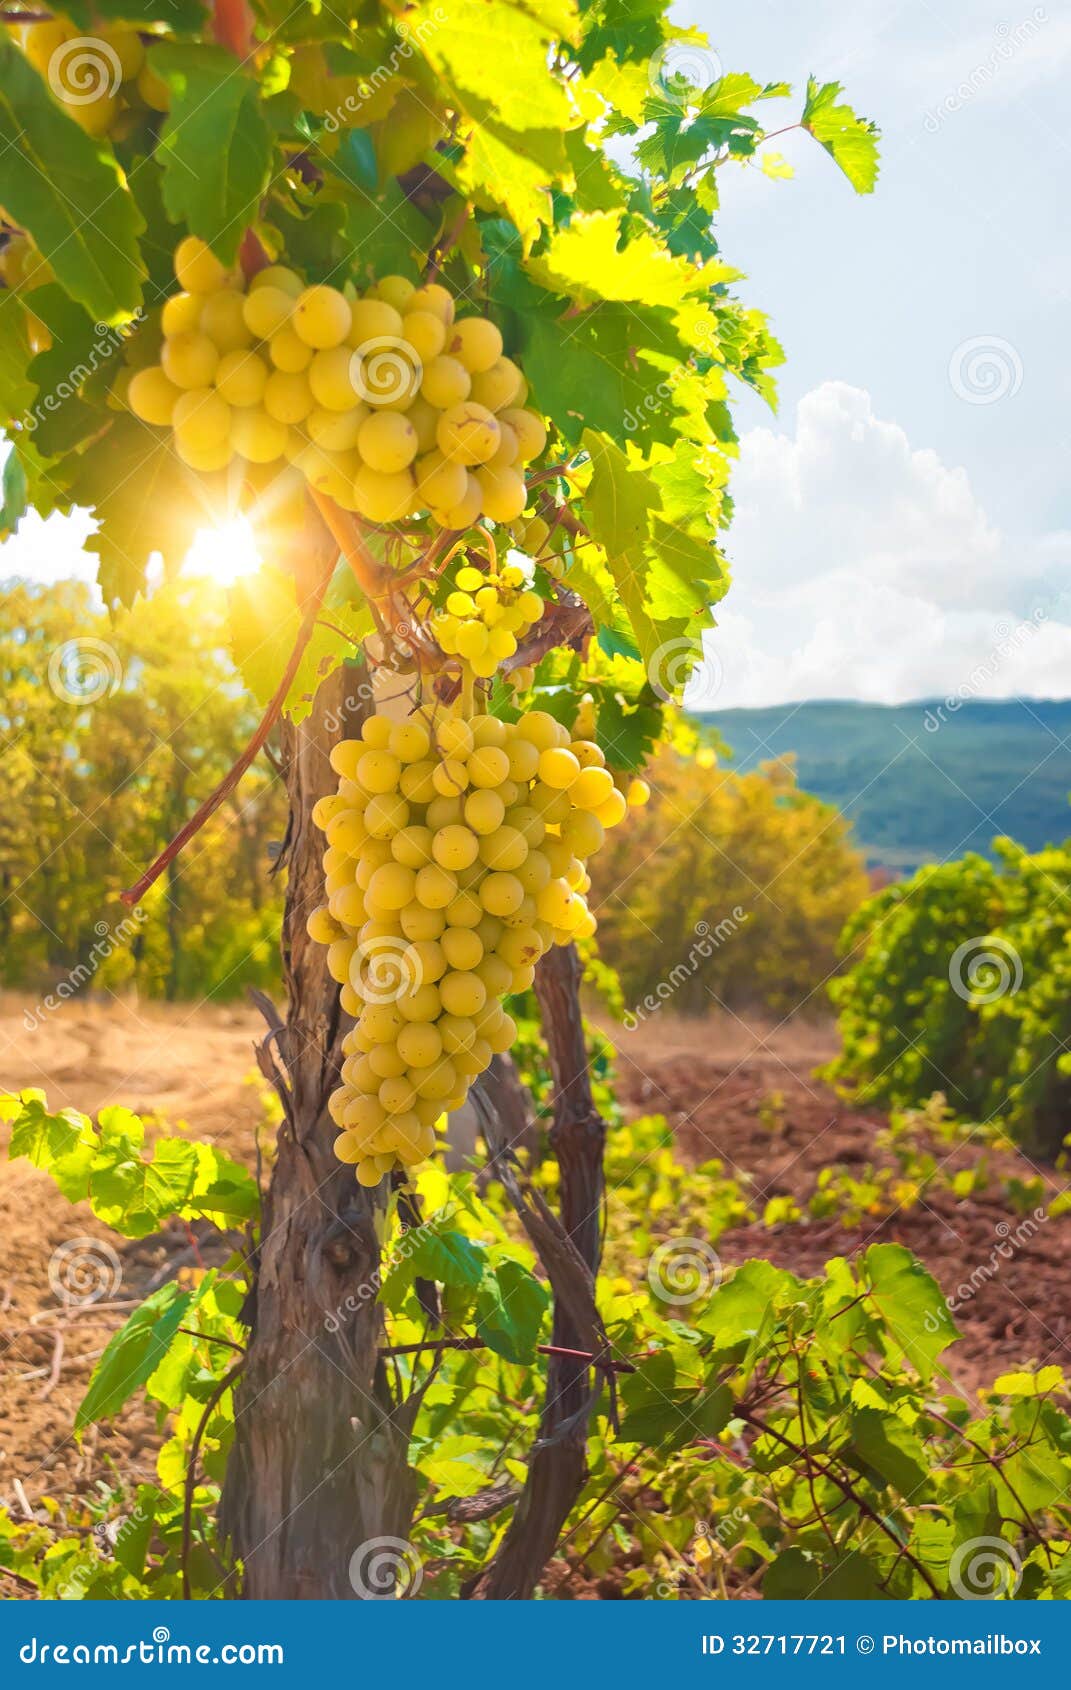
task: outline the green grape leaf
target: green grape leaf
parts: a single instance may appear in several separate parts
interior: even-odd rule
[[[423,264],[433,230],[427,220],[408,200],[396,181],[392,180],[377,196],[365,193],[352,182],[343,205],[342,231],[346,250],[356,279],[365,285],[378,275],[397,273],[414,276]]]
[[[691,292],[702,291],[736,273],[713,262],[700,272],[688,260],[673,255],[650,231],[642,230],[624,242],[624,212],[620,210],[579,213],[552,236],[544,251],[527,265],[529,275],[549,291],[564,295],[581,304],[602,300],[641,302],[649,306],[676,306]]]
[[[476,124],[463,154],[454,168],[454,180],[459,191],[472,199],[483,209],[491,211],[502,210],[509,216],[520,234],[525,252],[529,250],[543,228],[551,222],[553,211],[551,188],[555,179],[542,163],[524,153],[488,124]]]
[[[475,1303],[475,1323],[477,1333],[491,1349],[512,1363],[532,1362],[542,1322],[550,1301],[549,1290],[521,1263],[508,1258],[496,1263],[480,1284]]]
[[[246,684],[259,703],[266,704],[274,694],[294,646],[303,617],[293,575],[266,565],[254,575],[237,582],[229,593],[228,610],[231,652]],[[375,626],[366,601],[354,603],[338,594],[336,603],[330,592],[283,705],[287,715],[297,724],[308,716],[317,687],[324,676],[358,651],[362,640]],[[347,571],[341,571],[342,579],[353,585]]]
[[[652,479],[614,443],[588,429],[582,440],[595,468],[585,496],[586,525],[605,554],[643,658],[649,667],[657,667],[663,636],[650,617],[647,604],[649,513],[659,505],[659,493]]]
[[[0,473],[0,539],[6,538],[16,530],[28,504],[28,487],[26,473],[17,447],[13,446],[9,448]]]
[[[47,1171],[86,1142],[96,1143],[89,1118],[72,1108],[50,1113],[43,1097],[29,1093],[23,1093],[19,1110],[13,1119],[9,1150],[11,1159],[26,1157],[34,1167]]]
[[[842,86],[837,81],[820,85],[813,76],[809,79],[801,126],[812,134],[832,157],[859,194],[873,192],[879,170],[878,131],[874,124],[858,117],[847,103],[836,104]]]
[[[114,1417],[130,1397],[146,1383],[164,1356],[182,1320],[195,1301],[195,1293],[181,1289],[174,1280],[156,1290],[132,1313],[123,1327],[109,1341],[91,1377],[88,1389],[75,1415],[74,1428],[78,1433],[90,1424]]]
[[[71,492],[75,501],[92,509],[100,528],[85,541],[86,548],[99,554],[99,586],[107,604],[130,604],[142,587],[151,550],[159,547],[169,568],[178,569],[199,527],[211,526],[214,516],[210,481],[187,470],[171,449],[170,443],[131,415],[119,416],[108,431],[75,458],[64,462],[71,470]]]
[[[478,118],[489,118],[502,127],[522,131],[532,129],[563,130],[578,122],[562,82],[546,75],[547,56],[555,32],[536,17],[505,0],[428,0],[406,12],[406,38],[417,46],[427,63],[457,95],[462,107]]]
[[[907,1500],[924,1500],[917,1494],[928,1484],[930,1465],[922,1442],[893,1413],[872,1408],[865,1408],[851,1415],[850,1423],[852,1448],[865,1464],[873,1468]]]
[[[198,1147],[187,1139],[163,1138],[156,1142],[151,1159],[121,1157],[113,1162],[93,1165],[90,1178],[90,1196],[95,1211],[104,1220],[128,1237],[144,1237],[161,1229],[173,1215],[180,1212],[188,1203],[198,1171]]]
[[[107,141],[93,139],[56,104],[43,80],[11,40],[0,40],[0,201],[8,218],[30,233],[63,289],[97,321],[110,326],[130,317],[141,302],[144,271],[136,240],[144,224]]]
[[[27,314],[20,298],[9,289],[0,293],[0,421],[7,423],[24,418],[34,398],[34,386],[26,370],[31,358]]]
[[[236,68],[233,56],[216,47],[165,45],[150,50],[151,67],[166,80],[172,92],[172,104],[156,150],[164,171],[163,198],[169,217],[206,241],[224,264],[233,264],[244,229],[255,217],[258,203],[271,178],[273,147],[271,131],[259,103],[257,82]]]
[[[954,1324],[945,1299],[936,1282],[917,1259],[901,1244],[875,1244],[865,1251],[861,1262],[872,1287],[871,1295],[895,1343],[924,1380],[932,1376],[936,1357],[961,1335]]]

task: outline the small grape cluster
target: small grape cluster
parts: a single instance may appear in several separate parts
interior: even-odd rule
[[[409,1168],[433,1152],[440,1117],[461,1105],[474,1079],[514,1041],[516,1028],[501,1000],[532,985],[536,963],[554,945],[593,935],[597,924],[585,898],[590,885],[586,864],[627,808],[597,744],[576,740],[548,712],[530,711],[511,724],[488,715],[442,714],[423,707],[402,723],[375,716],[364,722],[359,740],[341,741],[331,753],[339,790],[318,802],[313,816],[328,838],[324,864],[328,902],[308,918],[309,936],[328,946],[327,965],[356,1024],[343,1041],[342,1083],[329,1102],[340,1160],[355,1165],[357,1181],[371,1186],[397,1167]]]
[[[529,498],[523,467],[542,453],[547,437],[543,419],[525,405],[528,389],[519,367],[503,354],[502,334],[483,316],[455,318],[455,301],[437,282],[418,287],[399,275],[382,278],[359,299],[328,285],[306,286],[294,270],[275,264],[254,275],[248,287],[193,236],[185,238],[176,250],[175,271],[183,291],[164,303],[160,363],[135,372],[126,391],[129,406],[144,422],[171,429],[178,456],[196,471],[221,470],[238,458],[256,466],[290,461],[313,487],[374,523],[390,523],[426,517],[443,530],[466,530],[482,515],[505,524],[521,517]]]
[[[147,64],[144,43],[135,29],[121,23],[95,24],[91,34],[82,33],[68,18],[56,15],[12,27],[12,34],[25,57],[38,70],[70,117],[92,136],[100,137],[113,132],[122,113],[139,108],[166,112],[170,103],[169,86]]]
[[[528,586],[524,571],[512,563],[499,570],[493,566],[487,574],[469,563],[456,572],[454,586],[434,620],[434,630],[438,643],[445,654],[463,658],[476,677],[489,678],[503,661],[514,655],[520,642],[543,614],[544,602],[540,595]]]

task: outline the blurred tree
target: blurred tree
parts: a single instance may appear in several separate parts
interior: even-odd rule
[[[721,1003],[733,1009],[763,1007],[781,1013],[820,1005],[819,990],[835,965],[835,944],[844,922],[868,892],[862,859],[849,840],[849,824],[836,810],[797,788],[793,767],[784,760],[740,776],[718,765],[708,750],[689,760],[667,749],[650,768],[651,802],[620,835],[613,834],[593,865],[598,906],[600,951],[619,973],[626,1000],[642,1016],[647,997],[682,1014],[699,1014]]]
[[[258,710],[237,678],[227,647],[226,596],[208,579],[182,579],[168,584],[113,621],[94,609],[87,587],[73,581],[44,589],[11,582],[0,610],[0,936],[4,984],[44,991],[72,970],[82,985],[114,986],[128,982],[152,997],[230,996],[279,976],[275,942],[282,900],[270,878],[272,842],[282,839],[286,798],[267,761],[255,766],[170,873],[144,900],[142,920],[123,908],[118,897],[227,771],[255,727]]]

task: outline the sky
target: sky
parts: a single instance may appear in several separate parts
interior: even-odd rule
[[[761,81],[840,80],[854,106],[883,131],[881,175],[874,195],[859,199],[819,147],[796,132],[774,142],[796,169],[794,181],[773,181],[754,168],[723,171],[719,236],[727,259],[746,273],[741,295],[767,312],[787,354],[776,415],[749,394],[739,396],[740,461],[733,485],[737,516],[725,540],[734,580],[687,697],[695,706],[775,705],[812,697],[898,702],[930,696],[1071,696],[1071,512],[1069,506],[1071,363],[1065,352],[1071,279],[1071,223],[1066,212],[1071,146],[1065,83],[1071,63],[1071,13],[1011,0],[1002,7],[987,0],[750,0],[734,6],[683,0],[673,17],[708,31],[698,69],[746,70]],[[79,515],[43,524],[33,517],[0,551],[0,575],[92,575],[92,562],[81,549],[88,522]],[[764,108],[771,129],[798,116],[798,100]]]

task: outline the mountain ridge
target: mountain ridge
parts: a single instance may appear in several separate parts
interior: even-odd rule
[[[945,695],[894,705],[833,698],[786,705],[692,712],[696,720],[714,727],[733,753],[728,766],[742,773],[768,760],[794,755],[800,785],[837,806],[852,821],[855,837],[870,866],[907,874],[922,864],[978,851],[991,856],[993,837],[1009,835],[1033,851],[1071,836],[1071,699],[956,699]]]

